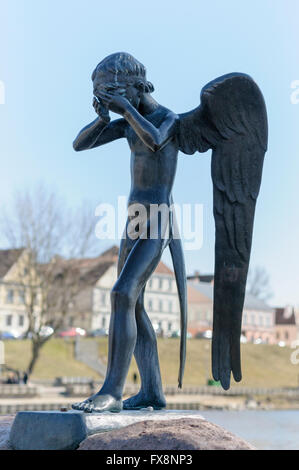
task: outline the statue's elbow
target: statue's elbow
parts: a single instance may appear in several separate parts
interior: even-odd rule
[[[162,146],[160,143],[156,142],[152,142],[150,148],[151,146],[151,150],[154,152],[156,152],[160,150]]]
[[[163,139],[156,139],[158,140],[154,140],[151,144],[151,150],[154,152],[161,151],[159,150],[163,149],[169,140],[170,139],[161,140]]]

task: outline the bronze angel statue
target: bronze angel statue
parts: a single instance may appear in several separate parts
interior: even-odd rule
[[[144,307],[144,293],[147,282],[160,261],[164,249],[169,246],[173,262],[179,296],[181,317],[180,364],[178,383],[181,388],[185,364],[187,324],[187,292],[184,259],[181,241],[175,234],[174,214],[170,210],[167,219],[153,216],[152,207],[163,205],[169,208],[173,205],[172,191],[176,170],[179,151],[188,155],[212,149],[211,171],[214,190],[214,214],[216,230],[213,333],[212,342],[212,372],[215,380],[220,381],[224,389],[229,389],[231,371],[236,381],[241,381],[240,340],[242,314],[251,246],[255,207],[261,183],[264,156],[267,148],[267,119],[265,103],[259,88],[250,76],[240,73],[233,73],[217,78],[202,88],[200,105],[188,113],[177,114],[158,103],[152,96],[155,87],[147,80],[145,67],[128,53],[120,52],[108,56],[98,64],[92,75],[94,100],[93,105],[98,118],[81,130],[73,144],[75,151],[91,149],[121,138],[126,138],[131,152],[131,188],[128,200],[128,217],[120,248],[118,264],[118,278],[111,292],[111,317],[109,331],[108,363],[105,381],[99,392],[72,407],[86,412],[119,411],[123,409],[139,409],[150,406],[158,410],[166,406],[161,379],[155,332]],[[122,401],[123,389],[133,353],[142,379],[139,394]],[[109,111],[119,114],[122,118],[111,121]],[[153,227],[156,236],[151,236]],[[138,224],[134,223],[138,214]]]

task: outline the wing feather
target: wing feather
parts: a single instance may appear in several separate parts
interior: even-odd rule
[[[263,97],[257,85],[247,74],[229,74],[212,81],[202,89],[200,106],[188,113],[180,115],[180,131],[178,137],[178,143],[180,150],[187,154],[192,154],[196,151],[203,152],[210,148],[213,150],[211,169],[213,185],[213,194],[214,214],[216,230],[215,258],[214,301],[212,353],[212,369],[215,380],[220,380],[224,389],[229,389],[231,371],[236,381],[240,381],[242,376],[241,369],[240,342],[242,315],[251,247],[256,200],[260,189],[264,157],[267,147],[267,120],[266,109]]]

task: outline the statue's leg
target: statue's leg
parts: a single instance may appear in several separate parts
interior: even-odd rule
[[[125,381],[133,353],[135,348],[137,337],[137,329],[135,313],[135,305],[142,289],[156,267],[161,257],[166,241],[159,237],[156,239],[137,239],[127,258],[126,262],[115,285],[112,290],[111,295],[111,316],[109,332],[109,341],[108,364],[105,381],[102,388],[98,393],[81,403],[73,405],[73,408],[90,412],[95,411],[120,411],[122,407],[122,394]]]
[[[139,409],[145,407],[151,406],[156,409],[160,409],[166,407],[166,401],[163,392],[158,355],[156,334],[154,330],[151,322],[145,310],[144,303],[144,296],[145,286],[143,288],[136,303],[135,309],[137,328],[137,339],[134,354],[141,378],[141,388],[138,394],[123,401],[123,409]],[[129,238],[122,238],[118,263],[118,276],[119,276],[128,256],[136,241]]]
[[[138,394],[125,400],[123,404],[124,409],[138,409],[151,406],[155,409],[160,409],[166,407],[166,401],[163,392],[158,355],[156,334],[154,330],[151,322],[145,310],[144,303],[144,287],[138,298],[135,309],[137,326],[137,339],[134,354],[137,363],[141,378],[141,388]]]

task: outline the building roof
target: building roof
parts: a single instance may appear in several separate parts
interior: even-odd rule
[[[271,307],[262,300],[258,298],[247,292],[245,296],[244,309],[253,310],[270,311],[268,312],[273,311],[273,308]]]
[[[79,269],[81,276],[81,282],[86,285],[94,285],[106,272],[109,268],[117,263],[118,258],[119,250],[118,246],[114,245],[105,251],[97,257],[93,258],[85,258],[73,260],[65,260],[66,263],[73,263],[74,269]],[[161,261],[160,261],[154,273],[165,274],[169,275],[174,276],[173,271],[166,265]]]
[[[188,286],[197,291],[208,300],[212,302],[213,300],[213,284],[199,282],[193,281],[188,281]]]
[[[99,279],[106,273],[111,266],[115,264],[115,261],[111,260],[109,261],[103,262],[99,261],[97,265],[93,266],[93,268],[82,273],[81,280],[82,284],[88,285],[92,285],[96,284]]]
[[[196,281],[196,280],[199,282],[212,283],[214,280],[214,275],[212,274],[201,274],[198,272],[196,272],[192,275],[188,275],[187,278],[188,280],[193,281],[193,280]]]
[[[160,261],[154,272],[159,274],[163,274],[172,275],[170,276],[174,277],[174,272],[165,264],[161,261]]]
[[[262,300],[255,297],[252,294],[246,293],[245,298],[244,305],[244,309],[248,310],[267,311],[272,311],[273,309],[269,306]],[[194,282],[188,281],[188,285],[195,289],[203,295],[213,303],[213,284],[205,282]]]
[[[11,268],[16,262],[23,252],[25,248],[21,248],[19,249],[12,249],[0,250],[0,278],[3,278]]]
[[[282,308],[276,308],[275,311],[275,324],[278,325],[296,325],[296,321],[294,309],[291,309],[291,312],[288,312],[288,309]]]
[[[114,245],[109,249],[104,252],[100,255],[99,259],[102,259],[107,258],[107,260],[111,259],[112,258],[116,261],[117,261],[119,252],[119,250],[118,246]],[[174,276],[174,272],[164,263],[160,261],[155,271],[155,273],[162,274],[167,274],[173,276]]]
[[[111,264],[112,264],[117,261],[119,248],[115,245],[109,249],[103,252],[103,253],[96,257],[90,258],[83,258],[71,260],[68,261],[74,263],[83,273],[85,269],[87,271],[88,271],[92,269],[98,265],[107,262]]]
[[[198,289],[194,288],[193,283],[189,282],[188,281],[187,286],[188,303],[193,304],[202,304],[211,303],[211,301],[209,297],[205,295],[205,293],[199,291]]]
[[[111,248],[105,251],[97,257],[91,258],[85,258],[69,260],[64,260],[62,263],[62,267],[64,263],[73,268],[76,276],[80,275],[80,282],[82,286],[91,286],[95,284],[107,271],[110,267],[117,263],[118,255],[118,246],[112,246]]]

